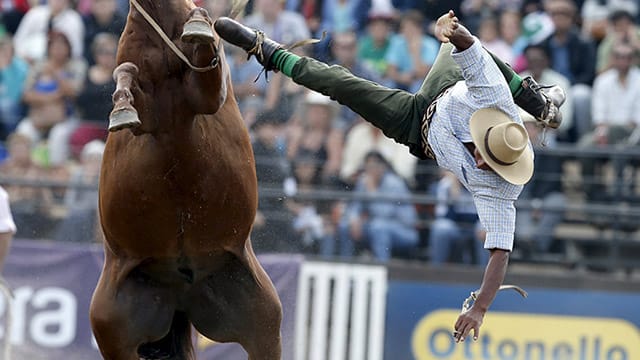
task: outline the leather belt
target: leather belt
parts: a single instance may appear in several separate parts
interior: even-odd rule
[[[452,87],[449,87],[441,92],[431,103],[427,108],[424,113],[421,125],[421,132],[422,148],[425,154],[428,158],[435,159],[435,154],[432,149],[428,142],[428,134],[431,123],[436,112],[437,101],[450,91]]]

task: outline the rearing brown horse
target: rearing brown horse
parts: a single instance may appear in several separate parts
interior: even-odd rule
[[[202,334],[216,342],[240,342],[252,359],[277,360],[281,355],[280,328],[282,312],[279,300],[271,281],[257,261],[250,244],[249,236],[257,205],[257,183],[252,149],[234,97],[228,69],[219,39],[212,29],[212,21],[204,9],[198,8],[189,0],[131,0],[131,8],[119,46],[114,77],[117,81],[109,136],[104,156],[100,184],[100,218],[105,237],[105,264],[91,303],[90,316],[93,331],[103,357],[110,360],[164,359],[193,359],[191,325]],[[194,67],[207,67],[208,71],[195,71],[176,55],[160,35],[162,31]],[[154,28],[142,13],[147,13],[159,26]]]

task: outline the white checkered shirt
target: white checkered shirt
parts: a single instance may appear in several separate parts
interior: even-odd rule
[[[518,111],[504,77],[489,54],[476,38],[474,44],[467,50],[458,53],[454,48],[452,53],[453,59],[461,68],[465,81],[458,82],[449,93],[443,96],[438,102],[435,116],[428,133],[428,141],[434,152],[439,166],[452,171],[473,196],[480,220],[487,232],[484,247],[488,249],[497,248],[511,251],[513,247],[516,214],[514,203],[524,186],[510,184],[492,171],[477,169],[474,157],[462,143],[472,142],[469,126],[471,115],[478,109],[491,107],[500,109],[506,113],[515,121],[522,124]]]

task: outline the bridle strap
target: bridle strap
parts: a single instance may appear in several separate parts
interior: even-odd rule
[[[160,27],[138,2],[137,0],[130,0],[136,9],[141,13],[143,17],[152,27],[159,35],[174,53],[193,70],[197,72],[206,72],[214,69],[218,66],[219,60],[217,53],[209,66],[204,67],[200,67],[194,66],[184,54],[168,37]],[[217,48],[214,44],[214,49]]]

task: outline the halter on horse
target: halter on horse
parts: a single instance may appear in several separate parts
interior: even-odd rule
[[[103,358],[113,360],[160,359],[193,359],[191,326],[215,342],[240,342],[252,359],[277,360],[281,355],[280,333],[281,305],[272,283],[256,259],[248,239],[257,207],[257,188],[254,159],[248,135],[234,98],[224,52],[211,28],[211,20],[205,10],[195,7],[191,0],[133,1],[119,46],[114,76],[117,82],[109,136],[104,156],[100,184],[100,218],[105,237],[105,261],[103,271],[93,296],[90,313],[92,327]],[[159,33],[165,34],[175,48],[167,45]],[[156,29],[144,15],[143,11],[157,22]],[[204,72],[193,68],[207,68]]]

